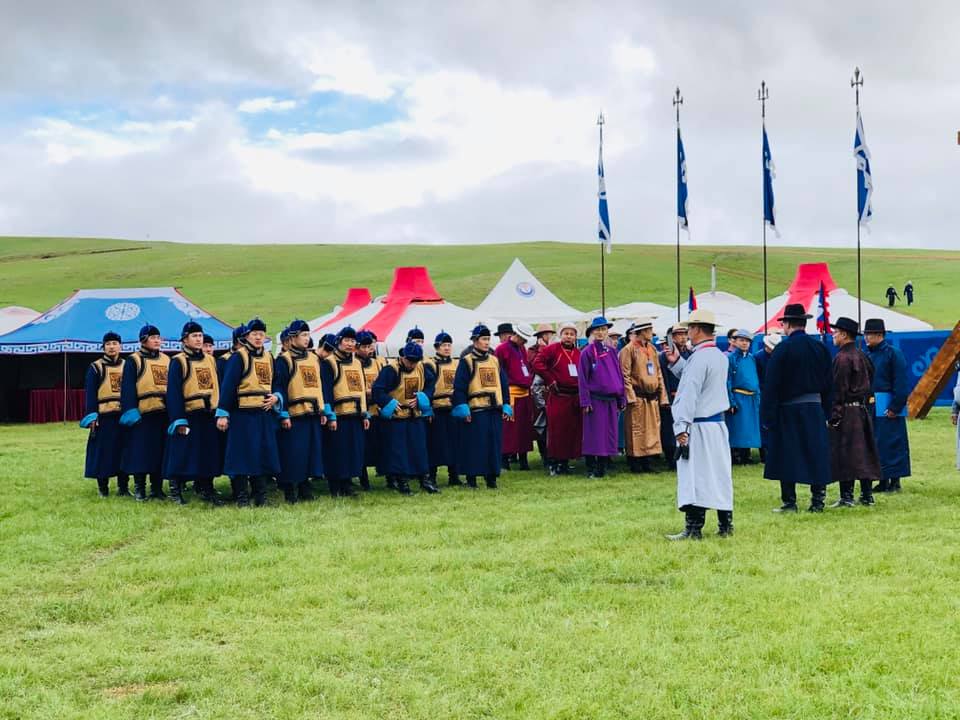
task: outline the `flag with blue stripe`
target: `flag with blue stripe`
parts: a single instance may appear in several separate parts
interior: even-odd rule
[[[686,169],[686,158],[679,125],[678,124],[677,131],[677,209],[679,226],[689,232],[687,200],[688,196]]]
[[[602,154],[602,130],[601,130],[598,168],[599,188],[598,192],[599,202],[599,217],[598,234],[600,242],[604,244],[607,253],[610,253],[612,248],[612,240],[608,210],[608,206],[605,185],[605,178]]]
[[[872,217],[872,201],[873,187],[870,160],[870,153],[866,145],[861,115],[858,109],[854,148],[854,154],[857,164],[858,223],[863,226],[867,226]]]
[[[764,124],[763,129],[762,144],[763,166],[763,208],[764,222],[773,229],[778,238],[779,234],[776,224],[775,217],[775,201],[772,181],[776,177],[775,168],[770,150],[766,129]]]

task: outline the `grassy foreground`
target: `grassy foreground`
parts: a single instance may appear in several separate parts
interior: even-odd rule
[[[601,482],[513,472],[498,492],[453,489],[406,499],[380,489],[355,500],[320,499],[308,504],[249,510],[97,499],[93,482],[80,480],[84,434],[72,426],[0,426],[0,647],[0,718],[227,718],[811,718],[949,718],[960,708],[960,531],[955,517],[960,475],[953,467],[954,436],[946,412],[935,410],[927,421],[910,423],[915,475],[901,495],[880,497],[877,507],[782,518],[771,513],[778,493],[756,466],[736,470],[736,537],[717,539],[713,512],[708,518],[710,537],[701,543],[667,543],[662,536],[679,528],[672,474],[632,476],[622,472]]]
[[[0,238],[0,306],[15,304],[45,310],[77,288],[176,285],[201,306],[230,323],[240,323],[259,313],[273,331],[294,317],[311,319],[329,311],[351,286],[367,286],[375,296],[387,292],[395,266],[426,264],[440,293],[451,302],[471,308],[480,303],[516,256],[563,300],[584,312],[599,307],[599,247],[589,244],[534,243],[519,245],[455,246],[360,246],[288,245],[258,246],[202,245],[67,238],[4,238]],[[917,303],[909,309],[898,304],[897,309],[943,328],[952,328],[957,320],[955,285],[960,272],[960,251],[876,250],[866,248],[863,257],[863,298],[883,305],[885,288],[891,283],[900,290],[909,279],[917,289]],[[676,305],[675,250],[672,246],[617,245],[606,259],[607,306],[640,300]],[[710,265],[718,264],[718,287],[757,303],[763,300],[763,288],[759,247],[684,247],[682,269],[683,301],[691,284],[699,294],[710,290]],[[769,297],[785,292],[800,262],[828,262],[837,284],[856,294],[856,264],[854,251],[818,248],[785,248],[769,246]]]

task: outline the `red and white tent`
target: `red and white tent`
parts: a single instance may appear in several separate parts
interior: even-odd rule
[[[424,332],[427,348],[431,348],[434,337],[442,330],[451,334],[457,352],[469,343],[469,332],[479,320],[476,312],[445,301],[435,288],[426,267],[400,267],[395,269],[393,282],[387,294],[348,313],[338,313],[316,328],[311,322],[311,331],[316,343],[324,333],[334,332],[347,325],[357,330],[366,329],[376,333],[381,353],[394,357],[402,347],[411,328],[418,327]]]

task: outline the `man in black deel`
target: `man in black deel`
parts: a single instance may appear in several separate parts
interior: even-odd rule
[[[788,304],[780,321],[784,329],[785,338],[771,354],[766,368],[761,395],[761,423],[768,432],[768,447],[764,472],[764,478],[780,481],[782,505],[776,512],[797,512],[796,484],[806,484],[811,486],[811,512],[821,512],[824,508],[826,485],[832,482],[830,462],[830,446],[825,419],[831,408],[832,364],[830,353],[820,341],[806,334],[806,322],[811,317],[800,304]]]

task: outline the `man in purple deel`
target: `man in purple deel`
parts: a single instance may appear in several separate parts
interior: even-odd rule
[[[579,398],[583,414],[583,449],[589,478],[604,477],[608,457],[616,456],[618,452],[618,415],[626,405],[622,373],[616,349],[606,346],[605,341],[611,324],[603,316],[597,316],[586,330],[588,344],[581,352],[578,367]]]

